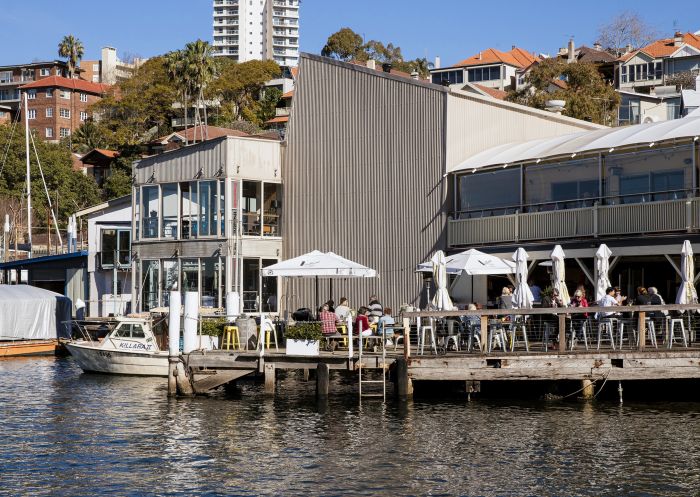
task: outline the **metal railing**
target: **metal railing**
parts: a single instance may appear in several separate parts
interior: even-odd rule
[[[464,219],[452,219],[448,221],[448,246],[453,247],[470,245],[569,238],[575,238],[684,231],[688,232],[700,229],[700,198],[694,198],[611,205],[600,205],[596,202],[592,207],[556,210],[541,212],[520,212],[490,217],[475,217]]]

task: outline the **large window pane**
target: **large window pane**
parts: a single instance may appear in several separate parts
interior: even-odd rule
[[[181,261],[183,294],[188,291],[199,291],[199,259],[182,259]]]
[[[610,155],[605,158],[606,179],[605,184],[606,202],[610,204],[627,203],[634,203],[685,198],[687,192],[692,191],[692,149],[690,145],[622,154]]]
[[[123,267],[131,265],[131,234],[129,230],[118,230],[118,235],[117,240],[118,244],[118,261],[119,265]]]
[[[201,258],[201,283],[202,287],[201,294],[201,303],[202,307],[216,307],[218,299],[218,272],[217,268],[218,258]]]
[[[158,220],[159,216],[158,193],[158,186],[144,186],[142,189],[143,202],[142,200],[143,230],[143,238],[156,238],[158,235]]]
[[[219,183],[219,210],[217,214],[217,224],[220,225],[220,235],[224,237],[226,233],[225,226],[225,181],[221,180]]]
[[[101,263],[102,267],[113,267],[115,258],[115,252],[117,249],[117,231],[114,229],[102,229],[101,252]]]
[[[135,201],[133,205],[134,210],[135,230],[135,239],[137,240],[139,239],[140,227],[141,223],[140,214],[140,188],[136,187],[135,190]]]
[[[264,186],[264,196],[263,209],[264,213],[263,218],[263,235],[268,236],[280,236],[280,230],[281,202],[282,184],[266,183]]]
[[[493,171],[462,175],[459,179],[459,210],[467,216],[487,216],[511,213],[520,208],[520,168],[515,168]]]
[[[216,181],[203,181],[199,183],[199,236],[210,236],[216,234],[215,212],[217,212],[216,195]]]
[[[155,260],[148,260],[142,262],[142,279],[143,283],[142,294],[142,307],[144,311],[147,311],[158,306],[159,271],[159,261]]]
[[[163,219],[162,224],[162,232],[161,236],[165,238],[170,238],[177,239],[178,231],[178,185],[174,183],[172,184],[166,184],[162,185],[162,215]]]
[[[162,263],[162,286],[161,284],[163,305],[165,306],[169,306],[169,299],[170,291],[176,287],[178,279],[178,260],[163,260]]]
[[[277,312],[277,277],[262,277],[262,294],[261,299],[263,306],[263,312]],[[272,259],[274,260],[262,259],[262,266],[263,268],[277,263],[279,261]]]
[[[243,181],[242,186],[242,235],[260,235],[261,226],[260,219],[260,209],[261,187],[261,183],[256,181]]]
[[[180,183],[181,195],[181,216],[182,220],[181,229],[181,238],[186,239],[197,236],[197,185],[195,181],[190,183]]]
[[[260,261],[256,258],[243,258],[243,290],[242,295],[244,312],[258,312],[260,308],[259,286],[260,270]]]
[[[567,209],[592,206],[595,201],[599,196],[599,162],[597,158],[552,164],[530,166],[525,168],[524,175],[525,202],[530,212],[542,210]]]

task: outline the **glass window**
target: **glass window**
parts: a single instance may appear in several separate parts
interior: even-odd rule
[[[188,239],[191,237],[196,237],[197,229],[197,195],[196,182],[180,184],[181,192],[181,217],[182,221],[181,230],[181,239]]]
[[[135,200],[133,204],[134,208],[134,215],[135,237],[136,240],[141,239],[139,238],[140,228],[140,188],[136,187],[134,194]]]
[[[218,290],[219,286],[218,267],[218,258],[201,258],[201,303],[202,307],[218,307]]]
[[[182,292],[193,291],[199,291],[199,276],[198,272],[199,268],[199,259],[182,259],[181,261],[182,271]]]
[[[162,215],[163,219],[162,224],[162,231],[161,236],[165,238],[177,239],[178,231],[178,186],[175,182],[170,184],[165,184],[161,186],[162,192]]]
[[[606,202],[610,204],[625,203],[634,203],[685,198],[686,192],[692,190],[692,146],[680,146],[676,147],[605,156],[605,190]]]
[[[569,161],[552,164],[533,165],[525,168],[524,180],[525,204],[529,205],[528,211],[548,210],[569,208],[590,207],[599,196],[599,162],[597,158]]]
[[[145,332],[144,332],[141,324],[132,324],[131,331],[131,338],[145,338]]]
[[[466,174],[459,177],[459,210],[471,216],[486,216],[508,214],[520,208],[521,197],[520,192],[520,168],[511,168],[471,174]]]
[[[216,230],[215,213],[218,212],[216,200],[216,181],[203,181],[199,183],[199,236],[211,236],[216,235]]]
[[[267,183],[264,185],[263,220],[263,235],[268,236],[280,236],[280,222],[279,224],[281,213],[281,195],[282,185],[274,183]]]
[[[164,307],[169,305],[169,293],[178,283],[178,260],[162,260],[162,288],[161,286],[163,303]]]
[[[129,266],[131,263],[131,234],[130,230],[118,230],[118,238],[117,236],[118,246],[117,251],[118,257],[118,261],[119,265],[124,266]]]
[[[101,254],[101,261],[102,267],[111,266],[113,267],[115,254],[117,247],[117,237],[115,229],[102,229]]]
[[[219,183],[219,210],[216,216],[216,221],[220,228],[220,235],[224,237],[226,233],[225,226],[225,181],[221,180]]]
[[[114,267],[115,255],[117,258],[119,266],[126,267],[130,265],[130,259],[131,235],[130,230],[106,229],[101,230],[101,242],[100,259],[102,267]]]
[[[119,338],[130,338],[131,336],[131,329],[132,325],[128,323],[121,323],[115,331],[113,335],[114,337]]]
[[[147,311],[158,306],[159,274],[159,261],[155,260],[145,260],[142,264],[142,279],[143,283],[142,294],[142,310]]]
[[[261,226],[260,219],[260,209],[261,183],[256,181],[242,181],[242,235],[260,235]]]
[[[260,260],[257,258],[244,258],[242,274],[243,278],[243,290],[242,294],[243,308],[243,312],[258,312],[260,308],[259,293],[260,267]]]
[[[159,205],[158,196],[158,186],[144,186],[142,189],[142,197],[143,227],[143,238],[157,238],[158,234]]]
[[[261,299],[263,312],[277,312],[277,284],[278,280],[277,277],[262,277],[262,292]],[[262,259],[262,267],[266,267],[277,263],[277,260]]]

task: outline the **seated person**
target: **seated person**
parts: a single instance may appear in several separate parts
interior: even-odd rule
[[[371,336],[372,332],[369,321],[369,316],[370,310],[366,307],[363,306],[358,309],[358,313],[354,324],[354,328],[357,334],[363,337]]]
[[[336,314],[329,311],[329,307],[327,303],[320,307],[319,314],[319,321],[321,322],[323,335],[333,335],[337,334],[336,325]]]
[[[604,307],[615,307],[620,305],[615,297],[616,291],[614,287],[608,287],[606,290],[606,294],[599,303],[599,306]],[[602,317],[611,317],[617,314],[614,312],[606,312],[602,313]]]
[[[351,311],[351,309],[348,304],[348,299],[343,296],[340,300],[339,305],[335,308],[335,312],[338,321],[345,323],[346,320]]]
[[[376,295],[370,295],[370,301],[367,307],[369,311],[369,319],[371,323],[377,323],[379,319],[383,314],[383,306],[378,300]]]
[[[383,311],[383,315],[379,318],[378,329],[381,332],[387,326],[392,326],[396,323],[392,315],[392,309],[387,307]],[[385,330],[384,334],[389,333],[393,335],[393,330],[389,330],[387,333]]]

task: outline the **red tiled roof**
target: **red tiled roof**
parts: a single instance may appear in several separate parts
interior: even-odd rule
[[[294,90],[291,90],[283,94],[281,98],[285,99],[290,98],[292,98],[294,94]]]
[[[252,136],[242,131],[212,126],[197,126],[196,128],[191,127],[186,130],[178,131],[154,140],[154,142],[166,142],[176,135],[183,139],[191,142],[201,139],[202,134],[209,139],[219,138],[225,136],[232,136],[245,137]]]
[[[268,124],[281,123],[285,123],[289,121],[289,116],[281,116],[273,118],[265,122]]]
[[[93,150],[107,157],[114,158],[119,157],[120,153],[118,151],[114,151],[105,149],[94,148],[96,149]]]
[[[459,62],[453,67],[460,67],[478,65],[482,65],[498,63],[504,63],[521,68],[525,68],[534,62],[539,59],[532,54],[518,47],[515,47],[508,52],[503,52],[496,49],[490,48],[473,56]]]
[[[658,58],[668,57],[677,51],[680,47],[675,46],[675,38],[666,38],[664,39],[657,40],[642,48],[628,53],[621,56],[619,60],[623,61],[627,61],[635,55],[641,52],[645,53],[651,57]],[[700,36],[689,32],[682,35],[682,42],[700,50]]]
[[[99,83],[95,83],[81,79],[71,78],[66,78],[54,75],[27,84],[20,87],[22,89],[56,87],[77,90],[95,94],[104,94],[110,87],[110,85]]]
[[[568,85],[566,81],[556,78],[554,78],[551,83],[556,86],[564,90],[568,88]]]
[[[474,83],[474,86],[480,90],[486,93],[493,98],[501,100],[505,100],[508,93],[505,91],[498,89],[492,88],[482,85]]]

